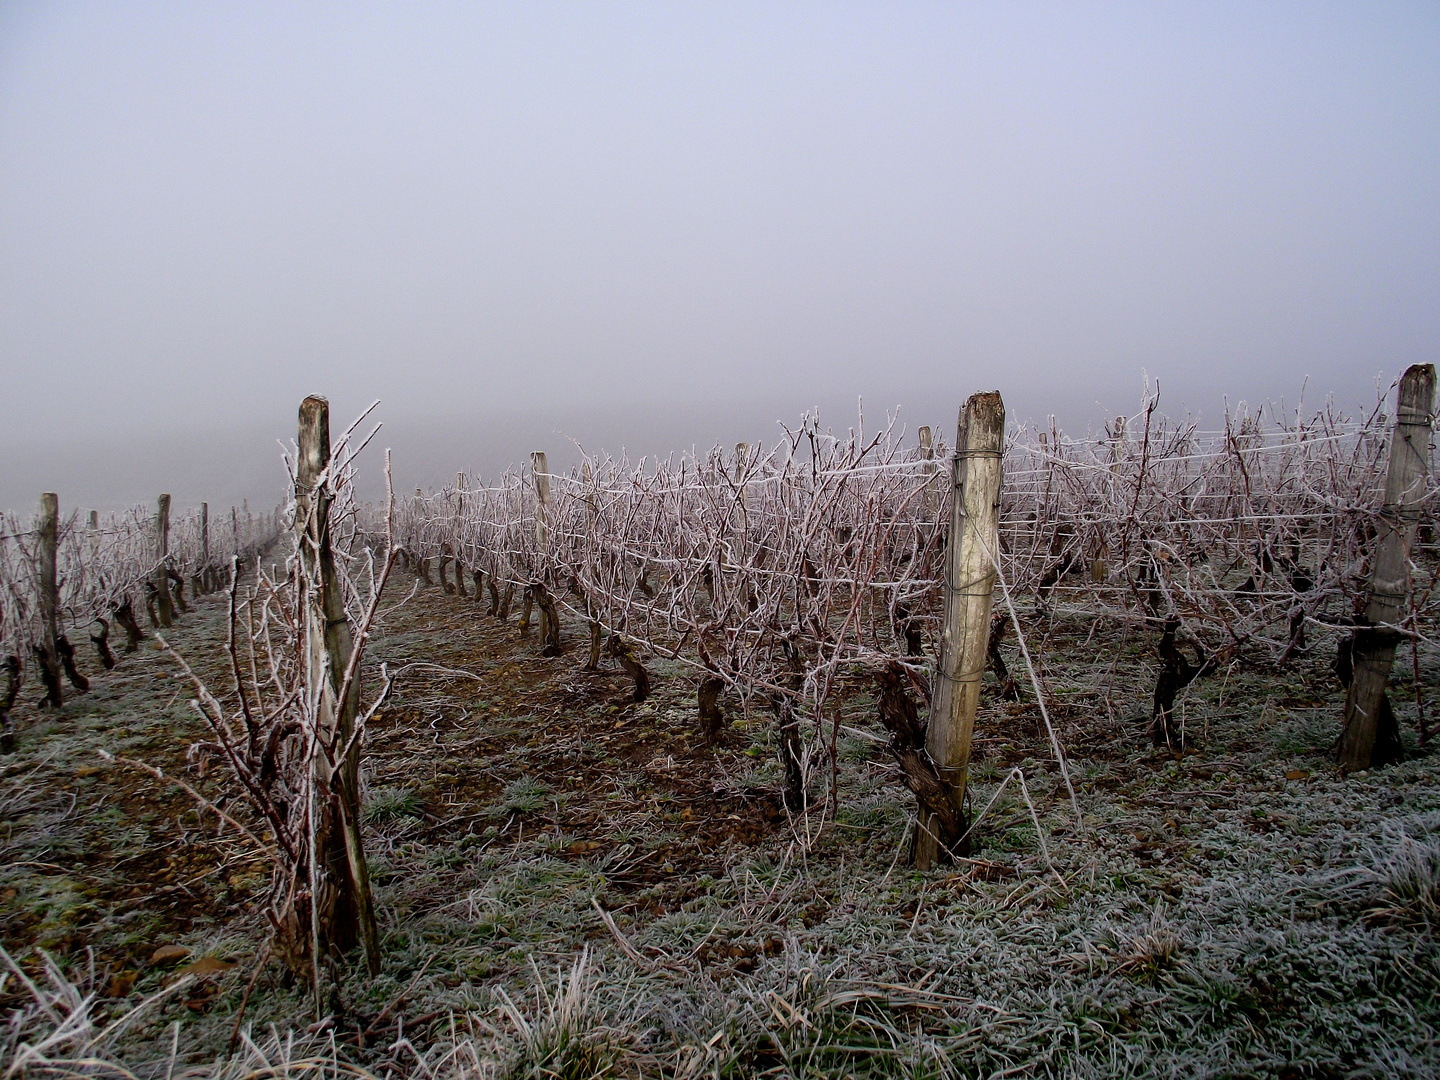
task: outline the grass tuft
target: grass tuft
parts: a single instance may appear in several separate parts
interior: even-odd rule
[[[530,776],[521,776],[505,786],[501,806],[505,812],[519,814],[534,813],[542,809],[549,803],[551,795],[550,789],[543,783]]]
[[[403,787],[385,786],[372,789],[369,793],[364,812],[366,824],[378,824],[419,817],[422,809],[422,801],[417,793],[411,789]]]
[[[1381,887],[1381,901],[1366,913],[1372,920],[1433,929],[1440,921],[1440,836],[1414,837],[1401,830],[1396,834],[1390,848],[1377,861],[1369,876]]]
[[[538,968],[531,962],[535,978],[536,1008],[530,1016],[500,987],[496,991],[505,1028],[491,1028],[496,1038],[497,1058],[504,1063],[496,1080],[599,1080],[618,1075],[626,1044],[634,1041],[633,1036],[612,1025],[596,1005],[587,949],[575,961],[568,974],[558,973],[553,995],[546,986]]]
[[[1172,971],[1184,964],[1182,941],[1157,904],[1146,925],[1137,932],[1126,937],[1122,942],[1116,971],[1144,984],[1153,985],[1162,973]]]

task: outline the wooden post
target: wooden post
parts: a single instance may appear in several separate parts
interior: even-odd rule
[[[921,457],[926,463],[922,468],[922,475],[924,479],[924,491],[922,505],[923,522],[927,530],[938,527],[938,495],[934,481],[938,466],[934,464],[934,450],[932,430],[927,424],[918,428],[918,434]]]
[[[463,598],[467,596],[463,575],[463,565],[461,555],[461,544],[460,540],[463,517],[465,477],[463,472],[456,472],[456,503],[455,522],[452,529],[454,546],[454,567],[455,589],[458,595]]]
[[[537,499],[535,529],[537,550],[543,563],[547,552],[548,538],[548,516],[550,492],[550,478],[548,470],[547,458],[544,452],[536,451],[531,454],[532,475]]]
[[[1357,628],[1353,648],[1353,673],[1347,693],[1338,762],[1346,772],[1370,768],[1379,721],[1386,702],[1386,688],[1399,636],[1391,627],[1402,620],[1409,590],[1409,564],[1425,489],[1436,388],[1436,370],[1434,364],[1412,365],[1401,378],[1397,399],[1396,421],[1390,447],[1386,486],[1364,628]]]
[[[171,497],[168,493],[160,495],[157,501],[157,513],[155,521],[155,549],[156,567],[152,577],[152,581],[156,594],[157,620],[161,628],[171,627],[174,611],[167,564],[169,523]]]
[[[550,488],[547,459],[545,452],[531,452],[532,479],[536,497],[535,524],[536,556],[530,568],[530,579],[544,582],[548,539],[548,507]],[[519,632],[522,638],[528,635],[535,598],[534,590],[527,585],[523,593]],[[542,609],[541,620],[541,633],[543,639],[545,630],[545,616]]]
[[[98,557],[100,542],[98,511],[93,509],[89,513],[87,528],[87,536],[89,551],[92,559]]]
[[[416,574],[429,585],[428,565],[423,558],[422,534],[423,530],[423,509],[424,499],[422,487],[416,486],[412,497],[411,512],[412,524],[409,546],[413,546],[412,554],[414,559]]]
[[[747,468],[750,448],[748,443],[740,442],[735,446],[735,464],[738,489],[737,504],[739,521],[738,525],[741,548],[741,556],[743,560],[746,540],[748,536],[748,489],[743,479]]]
[[[299,576],[306,645],[306,689],[319,740],[330,752],[317,748],[312,763],[316,808],[315,869],[320,894],[313,901],[322,949],[334,944],[342,953],[362,939],[370,974],[380,973],[378,934],[361,834],[358,747],[352,748],[336,770],[330,760],[350,746],[359,700],[359,679],[354,679],[344,700],[339,700],[354,646],[334,561],[328,524],[331,495],[328,486],[316,483],[330,460],[327,400],[311,395],[300,406],[296,490],[296,531],[302,571]]]
[[[972,394],[961,413],[953,462],[953,491],[945,573],[944,620],[939,646],[939,656],[926,735],[926,750],[956,809],[962,808],[968,777],[968,760],[982,677],[986,667],[992,596],[997,573],[991,556],[998,551],[998,524],[1005,409],[999,392]],[[915,852],[917,868],[928,869],[944,855],[942,844],[952,845],[959,837],[942,835],[936,816],[922,806]]]
[[[749,555],[748,518],[748,486],[744,480],[748,466],[751,448],[748,443],[740,442],[735,446],[735,461],[737,492],[738,525],[735,543],[735,560],[743,585],[743,593],[747,610],[754,612],[758,605],[754,589],[748,573]]]
[[[590,639],[586,670],[597,670],[601,653],[602,633],[594,602],[587,588],[585,597]],[[596,493],[594,471],[588,458],[582,462],[582,477],[585,487],[584,499],[588,512],[588,519],[592,538],[598,526],[598,499]],[[587,568],[594,572],[599,573],[598,565]]]
[[[63,705],[63,695],[61,690],[59,652],[57,647],[59,602],[57,572],[57,552],[59,521],[58,494],[48,492],[41,495],[38,537],[38,573],[40,589],[40,608],[42,639],[38,657],[46,693],[44,702],[58,709]]]

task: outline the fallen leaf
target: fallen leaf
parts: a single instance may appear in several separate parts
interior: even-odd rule
[[[116,974],[110,979],[105,992],[105,996],[111,998],[122,998],[128,996],[133,989],[138,977],[138,971],[123,971]]]
[[[159,947],[153,952],[149,962],[153,965],[168,964],[184,959],[190,955],[192,951],[189,947],[176,944],[167,944]]]
[[[226,961],[210,956],[204,956],[180,969],[180,973],[198,976],[205,976],[227,972],[237,967],[234,962]]]
[[[1311,772],[1296,769],[1298,770],[1290,770],[1286,772],[1285,776],[1287,780],[1303,780],[1309,778]]]
[[[81,766],[76,771],[77,777],[84,778],[90,777],[101,773],[105,771],[102,767],[96,766]]]

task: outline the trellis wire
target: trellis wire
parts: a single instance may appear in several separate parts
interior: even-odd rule
[[[895,417],[876,435],[836,434],[808,415],[774,447],[649,461],[588,454],[571,471],[551,473],[543,550],[537,538],[534,478],[511,470],[489,485],[473,479],[421,495],[397,510],[397,533],[414,558],[452,557],[504,587],[542,585],[574,614],[665,656],[721,677],[746,703],[788,695],[820,718],[838,678],[900,661],[925,688],[929,661],[911,653],[915,633],[932,642],[938,629],[940,559],[949,512],[949,466],[942,446],[933,461],[905,441]],[[1085,438],[1067,438],[1055,427],[1013,426],[1006,440],[999,556],[1008,595],[1028,597],[1038,612],[1145,625],[1177,614],[1191,637],[1206,647],[1263,663],[1282,663],[1294,648],[1296,626],[1347,627],[1364,596],[1381,500],[1389,429],[1379,409],[1356,421],[1329,406],[1302,420],[1268,409],[1234,412],[1216,433],[1163,416],[1150,397],[1140,412]],[[1433,520],[1437,488],[1432,468],[1422,502],[1422,542],[1415,551],[1412,612],[1399,629],[1418,649],[1433,650],[1436,607]],[[806,668],[798,689],[786,679],[780,657],[783,641],[803,655]]]

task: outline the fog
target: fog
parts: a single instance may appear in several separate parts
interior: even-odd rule
[[[810,406],[841,428],[892,412],[952,432],[958,404],[973,390],[1000,388],[1014,419],[1056,417],[1073,430],[1137,407],[1147,378],[1160,384],[1164,409],[1216,419],[1229,401],[1373,402],[1376,384],[1440,353],[1440,16],[1435,4],[937,4],[375,5],[287,3],[0,5],[0,507],[28,508],[47,489],[69,506],[120,506],[169,489],[179,502],[274,504],[284,492],[279,454],[305,393],[327,394],[339,428],[377,397],[401,490],[474,468],[490,474],[540,448],[564,462],[571,442],[647,455],[736,440],[769,441]]]

